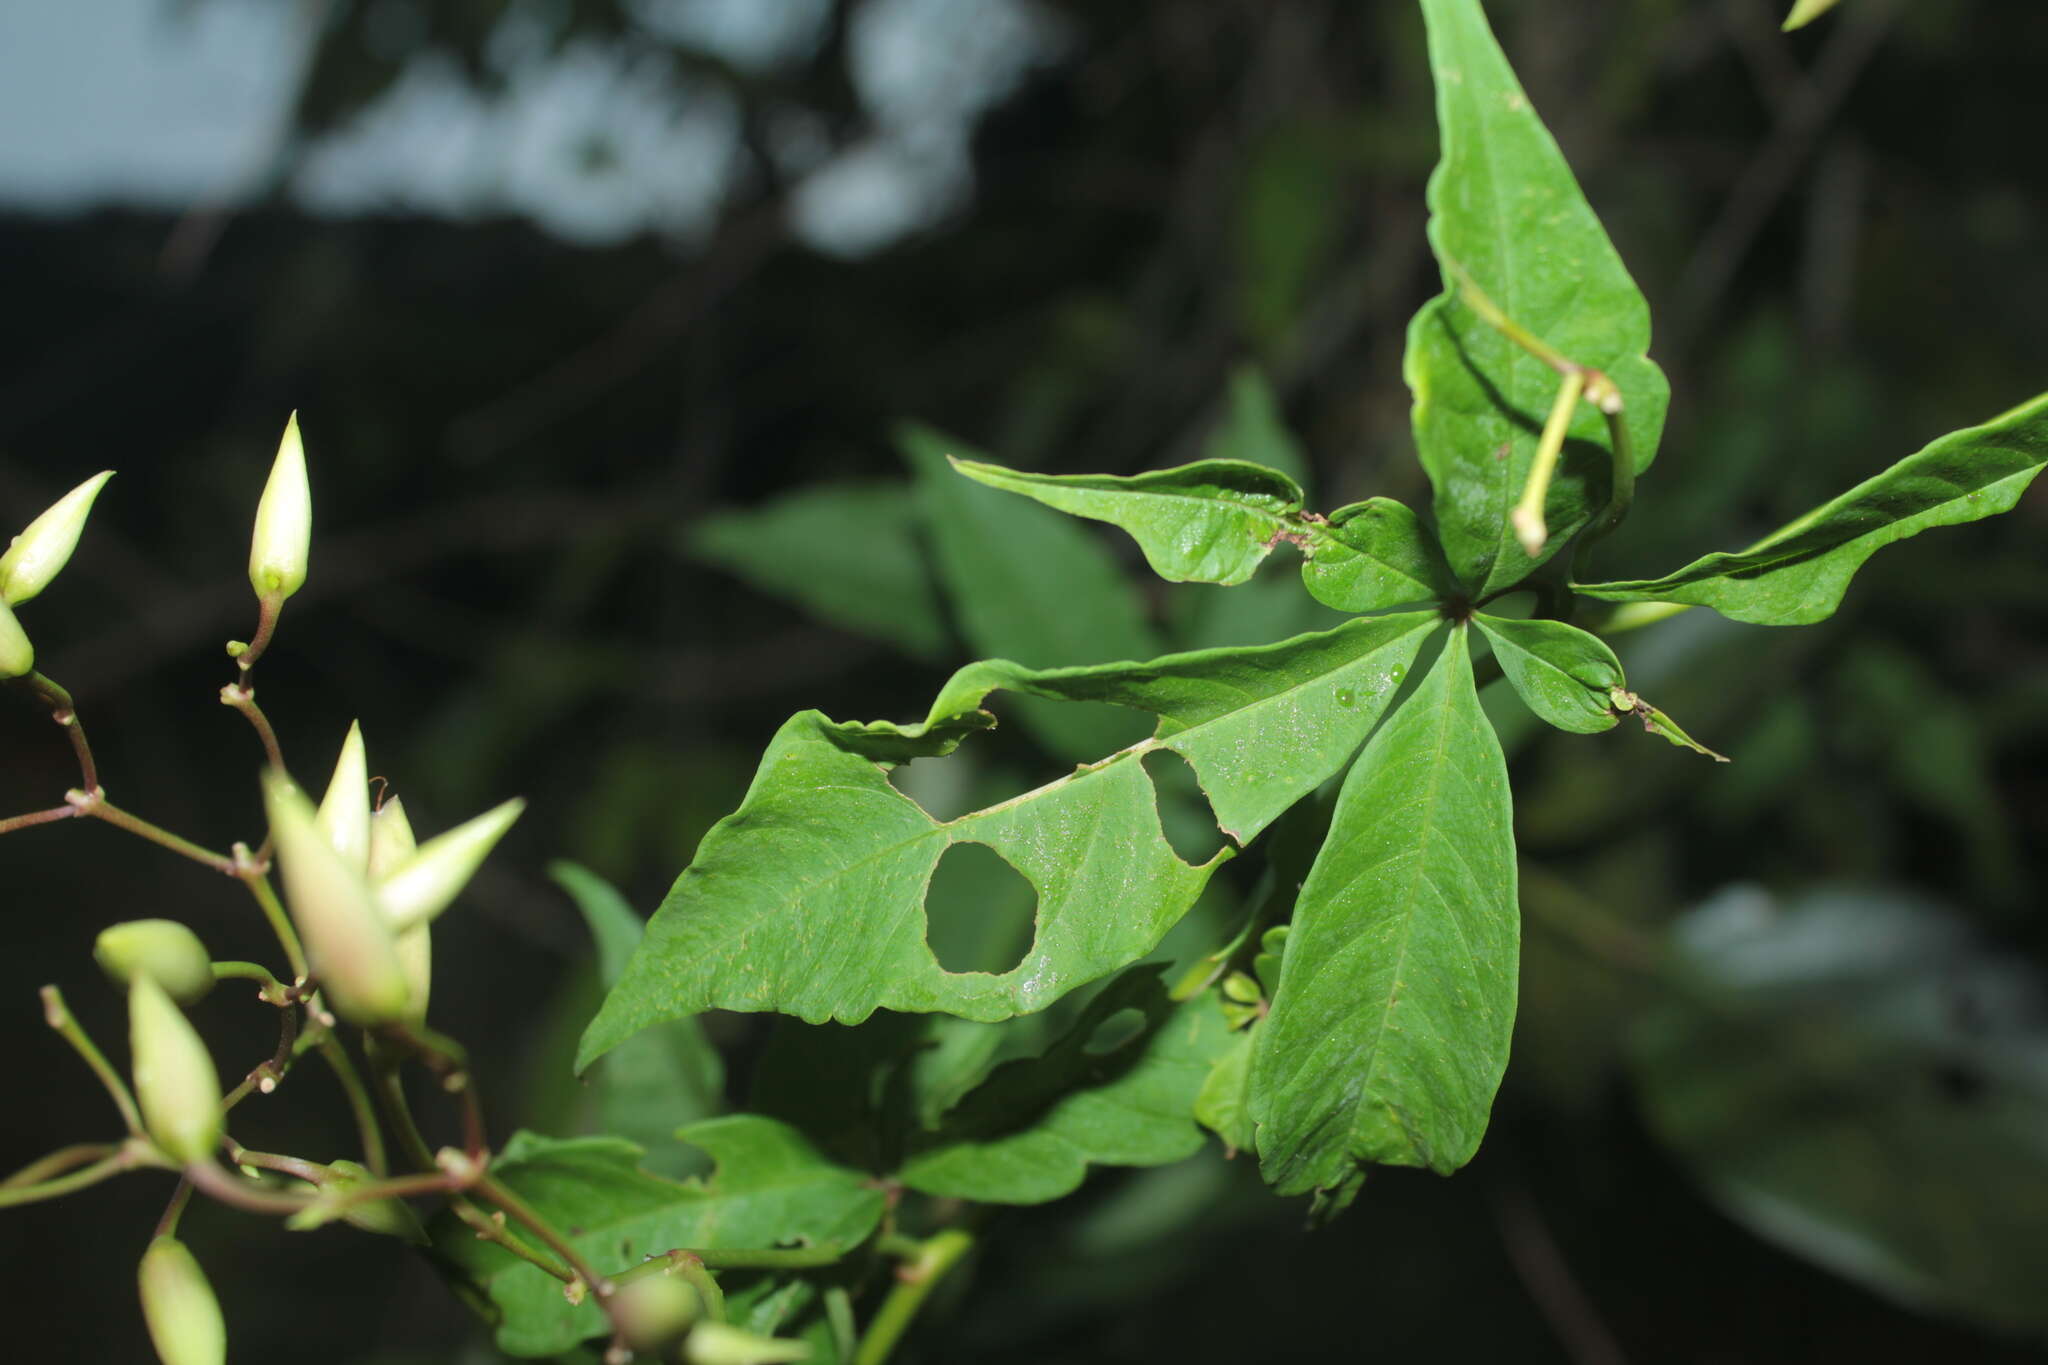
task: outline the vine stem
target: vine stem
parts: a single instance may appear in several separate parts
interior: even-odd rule
[[[39,1182],[0,1185],[0,1208],[11,1207],[60,1197],[91,1186],[111,1177],[142,1166],[161,1164],[144,1140],[131,1140],[101,1159],[65,1175]]]
[[[296,981],[303,983],[309,975],[308,961],[295,929],[267,875],[267,862],[249,851],[246,844],[236,843],[233,852],[233,873],[246,887],[263,913],[286,956]]]
[[[80,771],[82,788],[89,792],[99,792],[100,786],[96,762],[70,694],[51,679],[37,672],[31,672],[15,680],[18,685],[33,693],[49,710],[52,720],[65,730],[74,750]]]
[[[45,985],[41,990],[45,1021],[80,1055],[110,1095],[131,1137],[140,1138],[144,1132],[144,1126],[134,1099],[128,1087],[70,1012],[60,990],[54,985]]]
[[[235,653],[240,681],[246,687],[250,673],[272,641],[281,611],[284,598],[274,593],[259,595],[259,616],[256,631],[245,647]]]
[[[68,804],[64,806],[32,812],[17,816],[0,819],[0,836],[21,829],[72,818],[79,814],[78,809]]]
[[[0,1182],[0,1188],[31,1185],[47,1180],[88,1162],[102,1159],[119,1151],[119,1144],[105,1143],[89,1143],[65,1147],[31,1163]]]
[[[441,1167],[473,1187],[482,1198],[498,1207],[521,1224],[567,1265],[595,1298],[614,1330],[615,1340],[624,1338],[624,1325],[619,1316],[615,1285],[599,1273],[566,1238],[508,1187],[494,1178],[484,1164],[450,1148],[437,1158]],[[569,1281],[568,1290],[574,1291],[575,1281]]]
[[[374,1091],[408,1159],[424,1172],[439,1168],[412,1115],[397,1068],[397,1059],[383,1050],[374,1034],[366,1036],[365,1043]],[[460,1193],[450,1190],[446,1200],[452,1212],[475,1232],[478,1239],[491,1242],[566,1284],[575,1282],[576,1274],[506,1228],[502,1213],[494,1218]]]
[[[389,1176],[389,1159],[383,1135],[371,1097],[351,1057],[339,1041],[329,1033],[318,1045],[321,1056],[334,1072],[346,1096],[357,1126],[364,1155],[364,1165],[379,1178]]]
[[[884,1365],[937,1283],[973,1248],[974,1238],[962,1229],[947,1229],[924,1241],[917,1257],[897,1269],[898,1280],[876,1314],[853,1359],[853,1365]]]
[[[247,682],[247,674],[245,670],[241,682],[224,685],[220,693],[221,702],[243,715],[255,731],[263,747],[270,766],[281,772],[286,771],[276,733],[266,715],[256,701],[254,689]]]
[[[78,815],[99,819],[225,875],[238,875],[235,861],[231,858],[198,845],[114,805],[106,800],[103,791],[75,789],[66,793],[66,801],[74,807]]]

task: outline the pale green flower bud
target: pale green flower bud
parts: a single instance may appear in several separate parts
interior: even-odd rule
[[[249,566],[250,578],[258,598],[284,600],[294,594],[306,580],[311,536],[311,502],[305,455],[295,411],[290,417],[257,511]]]
[[[137,974],[149,976],[179,1004],[189,1006],[205,996],[215,985],[210,956],[200,939],[186,925],[166,919],[146,919],[113,925],[99,934],[94,949],[95,960],[115,983],[125,989]]]
[[[701,1301],[696,1290],[687,1282],[667,1273],[629,1281],[620,1288],[613,1304],[613,1311],[628,1344],[638,1350],[655,1350],[678,1337],[701,1315]]]
[[[210,1160],[222,1137],[221,1091],[217,1071],[203,1041],[172,999],[151,977],[143,973],[130,979],[129,998],[133,1089],[149,1135],[160,1149],[182,1163]]]
[[[402,799],[394,796],[386,800],[371,816],[368,858],[368,874],[373,883],[388,877],[414,855],[418,847],[417,840],[404,808]]]
[[[139,1265],[138,1280],[142,1307],[151,1340],[163,1365],[224,1365],[226,1357],[226,1329],[218,1300],[198,1263],[183,1243],[165,1235],[152,1240]]]
[[[77,543],[96,496],[114,471],[104,471],[78,486],[34,520],[0,556],[0,596],[10,607],[31,599],[43,591],[67,563]]]
[[[809,1346],[799,1341],[763,1337],[723,1323],[703,1322],[692,1329],[685,1345],[685,1357],[693,1365],[776,1365],[803,1360],[810,1355]]]
[[[359,721],[351,725],[317,815],[318,822],[329,843],[343,861],[360,875],[367,873],[371,823],[366,752]]]
[[[0,680],[27,675],[34,670],[35,650],[11,609],[4,600],[0,600]]]
[[[401,866],[417,850],[417,843],[400,798],[392,797],[383,803],[374,814],[371,822],[369,874],[373,884]],[[410,992],[413,1017],[424,1018],[431,988],[432,944],[429,925],[423,923],[398,932],[396,946],[401,965],[405,972]]]
[[[451,903],[480,867],[485,857],[523,812],[525,801],[517,797],[421,845],[414,855],[377,883],[377,898],[394,924],[405,929],[428,923]]]
[[[288,905],[303,939],[313,973],[329,1003],[342,1018],[367,1027],[408,1017],[409,991],[396,952],[393,933],[364,876],[346,863],[329,843],[310,801],[285,774],[271,769],[263,778],[266,809]]]

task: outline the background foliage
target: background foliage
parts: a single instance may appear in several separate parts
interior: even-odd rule
[[[0,273],[15,311],[0,363],[0,522],[19,522],[98,467],[121,467],[38,643],[51,673],[74,684],[118,797],[217,843],[256,819],[246,739],[214,704],[219,640],[241,629],[244,505],[286,408],[303,411],[325,529],[292,633],[266,663],[265,698],[301,752],[320,752],[357,712],[429,827],[516,788],[535,805],[466,911],[442,921],[436,1001],[458,1035],[504,1039],[483,1080],[500,1122],[570,1138],[591,1101],[563,1073],[599,976],[576,905],[542,871],[564,854],[653,905],[791,711],[911,717],[956,662],[990,653],[1064,664],[1271,638],[1331,620],[1296,590],[1150,585],[1125,540],[1045,513],[966,536],[923,531],[942,500],[956,525],[1004,496],[937,471],[939,447],[1047,472],[1134,472],[1213,453],[1297,468],[1326,508],[1377,493],[1423,502],[1398,362],[1405,320],[1437,287],[1422,235],[1422,181],[1436,152],[1420,25],[1411,5],[1041,4],[1062,39],[972,125],[973,196],[925,228],[854,259],[823,254],[786,230],[802,167],[769,131],[800,117],[829,150],[884,134],[894,113],[858,71],[865,0],[831,4],[814,46],[747,66],[653,26],[643,5],[332,5],[273,179],[246,207],[0,220]],[[1494,1130],[1465,1176],[1377,1175],[1350,1215],[1312,1238],[1213,1145],[1192,1162],[1092,1179],[1080,1199],[1010,1217],[955,1315],[934,1312],[926,1358],[1109,1360],[1270,1354],[1277,1321],[1300,1351],[1410,1350],[1439,1359],[2028,1359],[2048,1245],[2008,1192],[2043,1185],[2040,891],[2048,832],[2040,493],[2010,516],[1915,541],[1873,561],[1829,623],[1783,633],[1690,615],[1628,643],[1629,678],[1736,763],[1725,769],[1627,733],[1512,742],[1525,923],[1522,1014]],[[1553,0],[1499,1],[1493,22],[1658,318],[1652,349],[1675,394],[1650,497],[1602,551],[1602,576],[1640,577],[1761,533],[1934,437],[2038,392],[2048,344],[2048,169],[2023,151],[2048,16],[2026,0],[1929,7],[1855,0],[1788,40],[1765,3],[1620,5],[1597,27]],[[715,222],[688,237],[578,246],[518,220],[308,216],[290,194],[292,165],[420,64],[439,59],[492,95],[491,35],[522,22],[566,54],[589,42],[663,54],[681,118],[716,89],[749,131]],[[187,1223],[247,1350],[362,1362],[398,1341],[453,1359],[468,1328],[425,1271],[341,1233],[290,1239],[207,1210]],[[186,918],[225,956],[254,935],[202,879],[70,827],[8,845],[10,940],[0,992],[27,1031],[41,981],[72,985],[103,922],[142,913]],[[158,1195],[140,1181],[9,1215],[8,1282],[64,1330],[67,1355],[141,1359],[140,1324],[94,1308],[107,1227],[147,1229]],[[998,737],[978,772],[919,799],[965,811],[1099,754],[1112,720],[1045,713]],[[41,1040],[17,1045],[9,1160],[24,1161],[90,1124],[102,1103]],[[69,754],[28,717],[8,722],[0,778],[11,792],[63,783]],[[776,1043],[733,1017],[711,1016],[738,1091]],[[934,902],[940,922],[984,885],[946,860]],[[762,557],[769,526],[793,527],[815,566]],[[72,988],[74,1008],[110,1037],[119,1002]],[[1251,861],[1217,874],[1232,896],[1256,895]],[[602,146],[574,151],[601,192]],[[906,417],[949,435],[896,439]],[[109,867],[133,900],[104,905]],[[844,595],[792,594],[822,575]]]

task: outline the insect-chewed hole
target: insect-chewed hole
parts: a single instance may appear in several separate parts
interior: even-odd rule
[[[1105,1056],[1127,1046],[1144,1032],[1147,1021],[1145,1014],[1139,1009],[1127,1007],[1117,1011],[1106,1018],[1093,1030],[1083,1049],[1090,1056]]]
[[[1144,755],[1142,761],[1154,787],[1159,820],[1166,839],[1181,859],[1196,866],[1207,862],[1226,842],[1193,769],[1179,754],[1169,750],[1155,750]]]
[[[951,845],[941,857],[925,897],[926,943],[938,965],[948,973],[978,972],[1000,974],[1014,969],[1028,953],[1036,933],[1037,894],[1030,882],[995,851],[984,845],[965,842]]]

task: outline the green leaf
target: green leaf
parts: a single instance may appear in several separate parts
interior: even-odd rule
[[[724,1072],[722,1060],[695,1019],[681,1017],[629,1040],[609,1056],[595,1078],[597,1121],[604,1131],[632,1141],[654,1153],[672,1147],[677,1128],[714,1116],[723,1108]],[[572,862],[558,861],[549,867],[550,876],[574,899],[596,941],[599,978],[606,989],[616,986],[644,933],[645,923],[604,879]],[[684,1174],[664,1161],[662,1174]]]
[[[928,1194],[1008,1204],[1040,1203],[1061,1197],[1080,1186],[1090,1165],[1153,1166],[1180,1160],[1198,1151],[1203,1138],[1193,1116],[1194,1101],[1216,1057],[1230,1045],[1230,1033],[1214,1000],[1205,995],[1178,1007],[1169,998],[1154,966],[1130,970],[1098,995],[1068,1034],[1040,1058],[1013,1061],[999,1068],[946,1118],[939,1131],[923,1139],[899,1173],[905,1185]]]
[[[1796,0],[1782,26],[1782,30],[1788,32],[1798,29],[1810,23],[1835,6],[1838,0]]]
[[[1516,541],[1507,518],[1528,477],[1539,431],[1559,388],[1559,375],[1461,303],[1452,265],[1460,266],[1513,322],[1574,362],[1604,371],[1621,389],[1635,468],[1646,468],[1655,454],[1668,404],[1668,385],[1648,356],[1649,311],[1547,130],[1533,110],[1487,25],[1479,0],[1423,0],[1443,151],[1429,183],[1430,240],[1445,271],[1447,291],[1420,310],[1410,327],[1404,371],[1414,396],[1413,425],[1420,458],[1434,488],[1437,532],[1454,569],[1475,598],[1485,598],[1525,578],[1579,530],[1608,499],[1612,460],[1605,422],[1590,404],[1581,404],[1545,507],[1550,539],[1534,559]]]
[[[1247,462],[1279,472],[1305,488],[1309,481],[1308,465],[1297,441],[1286,427],[1269,383],[1257,368],[1249,365],[1238,368],[1231,376],[1224,415],[1210,433],[1203,450],[1205,460]]]
[[[1253,1051],[1250,1099],[1265,1176],[1284,1194],[1342,1187],[1359,1160],[1454,1171],[1476,1151],[1507,1057],[1515,1006],[1519,941],[1511,809],[1503,754],[1475,696],[1466,629],[1459,627],[1417,688],[1374,734],[1344,783],[1327,841],[1299,895],[1276,994]]]
[[[1611,693],[1626,686],[1622,669],[1611,649],[1596,637],[1567,624],[1550,620],[1515,620],[1481,615],[1472,618],[1490,642],[1503,671],[1519,696],[1538,717],[1559,728],[1573,733],[1595,733],[1612,728],[1617,720]]]
[[[1853,575],[1876,550],[1934,527],[1965,523],[2011,509],[2048,460],[2048,395],[2042,395],[1984,424],[1949,434],[1740,552],[1710,554],[1663,578],[1573,586],[1579,594],[1610,601],[1666,601],[1709,606],[1732,619],[1767,625],[1805,624],[1825,619],[1837,608]]]
[[[1091,663],[1158,653],[1161,646],[1145,615],[1142,600],[1100,542],[1069,519],[956,476],[948,462],[949,453],[976,459],[975,453],[927,428],[911,426],[900,432],[900,445],[914,472],[917,499],[931,538],[936,564],[963,635],[977,654],[1041,663]],[[1028,704],[1018,712],[1024,726],[1062,758],[1078,762],[1128,742],[1114,713]]]
[[[1032,474],[955,458],[951,463],[962,475],[991,487],[1026,496],[1065,513],[1115,524],[1133,536],[1154,572],[1167,581],[1231,585],[1245,582],[1281,539],[1303,539],[1302,490],[1291,478],[1256,464],[1213,460],[1130,476]]]
[[[1437,599],[1456,589],[1437,550],[1411,510],[1391,499],[1377,498],[1344,508],[1327,519],[1304,511],[1302,490],[1288,477],[1257,465],[1214,460],[1133,476],[1032,474],[956,459],[953,466],[970,479],[1030,498],[1067,513],[1115,524],[1133,536],[1153,570],[1165,580],[1231,586],[1245,583],[1282,540],[1302,549],[1304,582],[1315,599],[1339,611],[1364,612]]]
[[[762,592],[793,602],[828,623],[892,642],[919,658],[938,658],[946,644],[939,601],[916,540],[916,511],[910,486],[900,483],[819,485],[798,490],[761,507],[706,516],[691,528],[682,544],[689,554],[730,571]]]
[[[1250,1060],[1260,1025],[1254,1024],[1251,1028],[1236,1034],[1226,1050],[1214,1061],[1196,1097],[1193,1110],[1196,1120],[1222,1138],[1229,1155],[1254,1150],[1256,1134],[1249,1107]]]
[[[1364,619],[1276,645],[1204,652],[1138,663],[1036,671],[1000,660],[971,665],[954,675],[921,725],[836,725],[814,711],[797,715],[776,735],[742,807],[714,828],[651,922],[646,940],[584,1037],[578,1068],[649,1024],[713,1008],[784,1011],[812,1021],[858,1022],[876,1009],[944,1012],[987,1022],[1042,1009],[1065,992],[1137,961],[1187,910],[1229,848],[1199,868],[1181,861],[1163,835],[1144,753],[1170,748],[1193,766],[1221,827],[1243,842],[1344,765],[1390,700],[1437,618],[1421,613]],[[1155,736],[1027,794],[948,821],[937,820],[890,785],[882,764],[951,751],[963,734],[992,722],[980,704],[997,687],[1068,701],[1110,702],[1158,716]],[[944,850],[959,840],[987,844],[1038,890],[1037,933],[1029,951],[1008,973],[945,973],[926,944],[923,893]]]
[[[2048,1301],[2041,1293],[2041,1231],[2048,1221],[2048,1025],[2041,977],[1974,939],[1956,916],[1895,892],[1829,889],[1786,903],[1754,888],[1734,888],[1685,916],[1674,929],[1661,1004],[1633,1035],[1636,1084],[1654,1129],[1729,1213],[1765,1237],[1907,1304],[1962,1313],[2009,1331],[2048,1337]]]
[[[828,1163],[794,1128],[757,1116],[732,1116],[692,1126],[683,1137],[708,1151],[719,1167],[710,1183],[669,1181],[638,1169],[639,1147],[613,1138],[554,1139],[519,1132],[492,1165],[492,1172],[565,1235],[601,1274],[637,1265],[645,1256],[673,1249],[765,1249],[790,1245],[854,1247],[871,1233],[885,1209],[885,1196],[864,1173]],[[596,1304],[569,1305],[560,1282],[495,1246],[478,1240],[465,1226],[446,1215],[437,1225],[438,1250],[475,1276],[502,1313],[496,1342],[509,1353],[528,1356],[556,1353],[610,1329]]]
[[[1179,753],[1195,771],[1221,829],[1242,846],[1289,807],[1339,770],[1374,726],[1440,618],[1430,611],[1349,620],[1335,628],[1271,645],[1239,647],[1168,656],[1148,662],[1034,671],[997,659],[967,666],[946,683],[925,725],[934,729],[972,711],[994,689],[1008,689],[1061,700],[1105,702],[1158,716],[1154,737],[1127,753],[1164,749]]]
[[[1456,592],[1456,583],[1432,537],[1412,511],[1392,498],[1377,497],[1336,510],[1323,524],[1311,528],[1302,575],[1308,591],[1319,601],[1340,611],[1362,612],[1445,598]]]
[[[845,746],[846,733],[815,712],[805,712],[778,732],[743,806],[706,835],[693,862],[650,922],[648,937],[585,1036],[578,1067],[650,1024],[711,1008],[778,1010],[811,1020],[858,1022],[876,1009],[942,1011],[987,1021],[1041,1009],[1069,989],[1118,969],[1148,952],[1194,900],[1221,857],[1198,869],[1179,860],[1160,830],[1150,778],[1128,754],[1079,771],[1008,803],[942,823],[894,790],[880,765]],[[1038,889],[1038,931],[1029,953],[1007,974],[946,973],[925,945],[924,890],[944,849],[959,840],[987,843]]]

